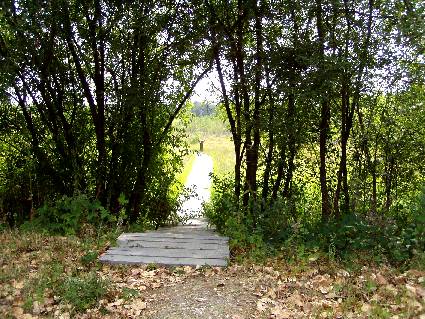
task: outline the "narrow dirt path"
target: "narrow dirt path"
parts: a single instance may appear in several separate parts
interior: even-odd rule
[[[257,318],[256,307],[257,298],[254,293],[257,279],[253,277],[240,276],[236,274],[229,276],[224,275],[202,276],[198,276],[187,280],[174,286],[162,288],[150,296],[151,303],[145,316],[152,319],[180,319],[203,318],[207,319],[228,318],[234,319],[245,318]]]

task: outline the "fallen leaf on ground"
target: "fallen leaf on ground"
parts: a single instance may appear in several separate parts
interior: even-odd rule
[[[282,307],[276,306],[271,309],[271,314],[272,318],[277,319],[285,319],[292,318],[293,316],[292,312],[287,309],[283,309]]]
[[[371,306],[370,305],[365,303],[366,304],[363,304],[361,308],[362,312],[367,313],[369,313],[371,309]]]
[[[302,298],[302,297],[298,292],[294,292],[288,299],[287,297],[287,303],[292,306],[294,305],[300,307],[302,307],[304,304]]]
[[[131,304],[131,306],[132,308],[138,310],[143,310],[147,308],[147,303],[141,300],[137,300],[135,301]]]
[[[387,285],[388,283],[388,282],[384,276],[382,276],[379,272],[376,276],[376,282],[380,285]]]

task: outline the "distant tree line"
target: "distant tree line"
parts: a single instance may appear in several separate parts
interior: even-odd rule
[[[216,107],[216,106],[207,102],[203,102],[195,101],[194,100],[193,105],[191,108],[191,113],[195,115],[196,116],[207,116],[214,115]]]

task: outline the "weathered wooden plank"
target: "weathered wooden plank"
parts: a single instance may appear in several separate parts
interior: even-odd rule
[[[147,243],[152,242],[161,243],[186,243],[190,244],[193,243],[197,243],[203,245],[227,245],[227,242],[222,241],[218,240],[201,240],[194,238],[181,238],[183,239],[175,238],[150,238],[148,237],[144,238],[140,237],[140,238],[127,239],[121,240],[123,239],[117,239],[117,242],[119,246],[129,244],[136,242],[143,242]]]
[[[172,266],[189,265],[194,266],[201,265],[218,266],[223,267],[227,266],[227,259],[211,258],[186,258],[164,257],[133,256],[123,255],[115,255],[103,254],[99,259],[100,262],[114,264],[148,264],[153,263],[159,265]]]
[[[186,239],[207,240],[229,241],[227,237],[220,236],[216,234],[207,232],[203,232],[193,233],[187,232],[189,233],[180,232],[182,233],[166,232],[159,232],[137,233],[124,233],[117,238],[123,240],[133,239],[148,238],[150,239],[159,238]]]
[[[217,250],[227,245],[220,244],[214,243],[203,243],[194,241],[192,242],[185,242],[159,241],[132,241],[128,242],[122,242],[118,245],[121,247],[136,247],[153,248],[176,249],[180,248],[183,249],[189,249],[210,250]]]
[[[195,227],[188,229],[184,229],[192,226],[176,226],[175,229],[171,230],[168,228],[163,230],[159,229],[154,232],[161,233],[165,233],[184,234],[196,234],[200,235],[209,234],[218,236],[218,234],[213,231],[207,230],[205,228]]]
[[[142,242],[147,243],[154,242],[175,243],[173,244],[182,243],[198,243],[202,245],[228,245],[228,241],[216,240],[208,240],[193,238],[174,238],[168,237],[164,238],[156,237],[150,238],[152,237],[137,237],[133,238],[117,238],[117,242],[119,246],[124,246],[131,245],[136,242]]]
[[[229,249],[223,248],[218,250],[180,249],[168,249],[146,248],[126,248],[120,247],[118,248],[110,248],[107,252],[108,255],[121,255],[138,256],[161,257],[179,257],[202,258],[229,258]]]

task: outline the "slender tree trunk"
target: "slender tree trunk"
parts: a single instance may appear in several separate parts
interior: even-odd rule
[[[262,74],[262,31],[261,14],[257,4],[255,6],[255,31],[256,41],[255,68],[254,99],[254,108],[252,121],[253,133],[253,143],[251,147],[250,143],[250,130],[247,130],[246,141],[246,178],[247,190],[246,195],[249,194],[252,200],[256,202],[257,196],[257,175],[260,140],[260,94]],[[245,113],[250,113],[246,110],[249,108],[249,98],[244,99],[245,109]],[[243,96],[247,95],[246,89],[246,85],[244,85],[245,90],[243,92]],[[244,198],[244,206],[248,204],[246,198]],[[241,79],[245,76],[241,73]],[[246,103],[248,103],[248,108],[246,107]],[[254,217],[254,225],[255,223],[255,215]],[[242,41],[242,36],[239,40]]]
[[[276,179],[273,186],[272,193],[271,197],[274,202],[277,198],[284,174],[284,169],[286,162],[286,148],[287,144],[283,142],[283,145],[280,145],[280,149],[279,160],[277,170],[277,174]]]
[[[241,119],[241,106],[239,102],[239,98],[237,88],[235,91],[235,116],[233,115],[229,97],[227,92],[220,56],[220,43],[218,43],[215,27],[215,22],[211,20],[210,23],[210,28],[211,40],[213,47],[214,59],[222,93],[223,101],[228,119],[233,140],[235,156],[235,160],[234,193],[238,203],[239,201],[241,190],[241,175],[242,155],[241,151],[242,139],[240,123]],[[236,81],[237,75],[236,63],[233,59],[234,69],[234,75]],[[215,15],[215,12],[211,12],[211,16]]]
[[[393,185],[393,178],[394,164],[394,160],[390,154],[389,158],[385,172],[385,178],[384,176],[385,186],[385,199],[384,210],[388,212],[391,206],[392,202],[392,194],[391,196]]]
[[[319,130],[320,158],[320,183],[321,187],[322,209],[322,220],[329,220],[331,214],[331,210],[329,202],[329,196],[327,182],[326,162],[327,152],[327,140],[329,128],[330,109],[329,104],[328,98],[324,95],[322,98],[321,106]],[[316,19],[317,29],[319,41],[320,50],[320,54],[323,60],[325,57],[325,51],[324,47],[325,39],[325,33],[322,18],[322,12],[323,12],[321,0],[316,0]],[[328,93],[326,91],[322,93],[325,95]]]
[[[132,191],[129,202],[130,209],[129,222],[135,222],[140,214],[140,210],[143,200],[145,193],[148,177],[149,179],[149,167],[152,157],[152,145],[149,139],[148,135],[144,135],[144,147],[143,160],[141,166],[138,170],[135,184]]]
[[[348,212],[350,208],[350,201],[349,188],[348,181],[347,160],[347,145],[348,137],[347,135],[342,144],[342,148],[341,159],[342,165],[341,167],[343,179],[343,188],[344,198],[343,213],[348,213]]]
[[[269,184],[271,172],[273,157],[274,145],[275,147],[274,138],[274,122],[275,110],[274,99],[272,95],[272,91],[271,87],[269,71],[266,66],[266,71],[267,94],[269,103],[268,114],[269,114],[268,121],[268,136],[269,140],[268,149],[265,161],[265,167],[263,175],[262,203],[264,205],[267,201],[269,194]]]
[[[377,181],[376,166],[374,163],[372,167],[372,173],[371,171],[372,177],[372,193],[371,204],[371,208],[370,210],[372,214],[376,214],[377,212]]]
[[[96,197],[104,201],[105,197],[106,167],[105,123],[104,110],[104,58],[103,45],[97,47],[96,27],[92,25],[97,23],[87,16],[91,35],[91,46],[95,67],[95,80],[96,102],[92,94],[89,83],[87,79],[86,74],[77,51],[74,41],[70,19],[70,15],[68,7],[64,6],[65,14],[64,28],[65,28],[67,44],[73,58],[76,72],[82,87],[84,95],[88,102],[90,109],[93,123],[95,128],[96,140],[96,148],[98,153],[97,160],[96,183]],[[97,13],[98,20],[101,14]],[[101,51],[99,54],[98,48]]]
[[[52,178],[55,187],[58,187],[57,191],[61,193],[65,193],[65,187],[63,181],[52,166],[50,161],[40,145],[40,140],[31,115],[27,108],[27,106],[17,87],[15,87],[15,93],[18,99],[18,103],[24,116],[25,122],[28,129],[31,135],[31,145],[34,151],[34,154],[40,166],[40,171]]]
[[[320,183],[321,187],[322,207],[322,219],[329,220],[331,213],[329,202],[329,197],[327,185],[326,161],[327,151],[327,136],[329,128],[329,120],[330,112],[329,107],[327,101],[323,101],[321,109],[321,119],[319,128],[320,130]]]

